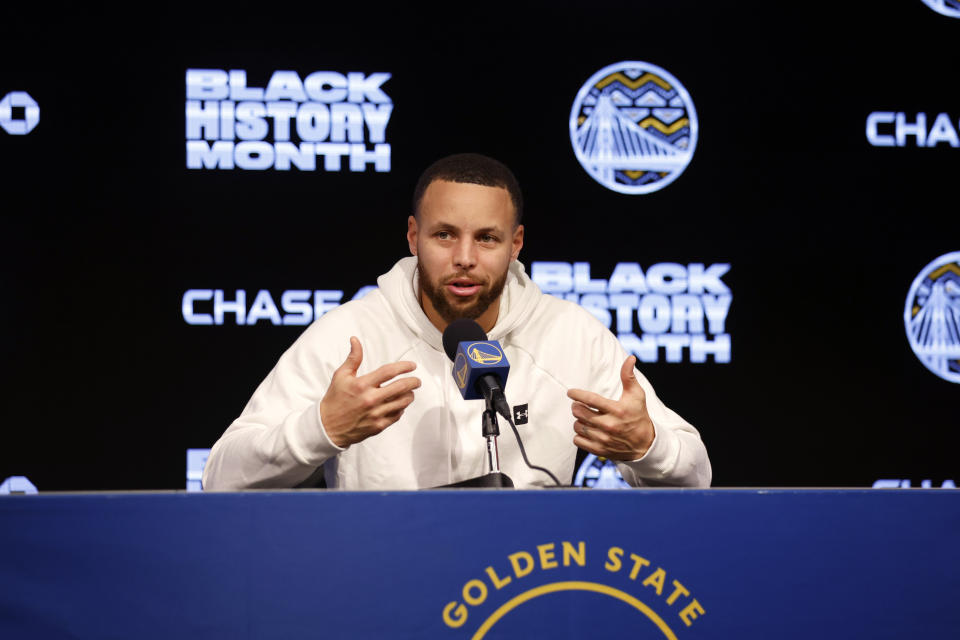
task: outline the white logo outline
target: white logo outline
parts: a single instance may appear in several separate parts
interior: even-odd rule
[[[30,133],[40,121],[40,111],[38,103],[25,91],[10,91],[0,101],[0,125],[9,135],[25,135]],[[24,119],[13,118],[13,107],[24,107]]]
[[[960,18],[960,8],[956,8],[953,6],[949,6],[949,4],[956,5],[956,1],[948,4],[947,0],[922,0],[924,4],[934,11],[945,16],[955,18]]]
[[[569,124],[570,140],[577,158],[584,170],[595,180],[611,190],[630,195],[651,193],[669,185],[681,175],[692,160],[698,140],[698,119],[692,99],[684,86],[671,74],[660,67],[644,61],[624,61],[606,66],[595,73],[581,86],[571,109]],[[631,105],[629,111],[613,103],[614,99],[602,95],[598,101],[590,92],[598,82],[620,71],[634,80],[648,73],[668,83],[677,95],[670,101],[654,108],[664,112],[670,112],[671,123],[687,117],[689,130],[685,147],[672,144],[649,133],[635,122],[655,110],[642,102],[654,92],[648,90],[635,100],[636,106]],[[615,174],[617,169],[666,172],[660,179],[642,184],[631,185],[616,181]],[[624,115],[630,111],[637,112],[635,118]],[[583,122],[579,122],[588,109],[590,113]]]
[[[904,320],[905,331],[912,350],[925,367],[939,377],[949,382],[960,383],[960,284],[960,279],[948,278],[946,272],[930,283],[930,274],[948,265],[954,265],[960,269],[960,251],[945,254],[930,262],[913,281],[905,301]],[[914,312],[914,306],[920,307]]]

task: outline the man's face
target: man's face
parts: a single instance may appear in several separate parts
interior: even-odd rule
[[[505,283],[508,266],[518,256],[523,243],[523,225],[515,226],[514,208],[507,189],[464,183],[433,181],[426,190],[420,205],[419,219],[409,216],[407,237],[411,253],[418,257],[422,307],[433,324],[443,331],[449,323],[458,318],[473,318],[488,332],[495,324],[499,310],[499,298]]]

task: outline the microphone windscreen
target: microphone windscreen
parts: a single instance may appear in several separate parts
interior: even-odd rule
[[[451,361],[453,361],[455,357],[459,343],[467,341],[487,341],[487,335],[476,321],[468,318],[462,318],[452,321],[443,332],[442,340],[445,351]]]

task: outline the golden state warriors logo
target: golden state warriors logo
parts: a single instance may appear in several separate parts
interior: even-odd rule
[[[637,61],[625,61],[608,66],[595,73],[581,88],[572,107],[569,124],[571,141],[578,160],[591,177],[608,188],[626,194],[643,194],[659,190],[674,181],[689,164],[697,143],[698,123],[694,105],[686,89],[668,72],[649,63]]]
[[[945,380],[960,384],[960,252],[952,252],[939,257],[924,268],[914,281],[907,296],[904,312],[904,319],[907,336],[913,351],[928,369]]]
[[[496,345],[486,342],[471,343],[466,349],[468,356],[475,362],[479,364],[486,365],[496,364],[502,361],[504,356],[502,352]]]
[[[456,381],[460,389],[464,389],[466,384],[468,369],[468,363],[466,358],[462,352],[458,352],[455,359],[453,367]]]
[[[568,637],[580,624],[595,627],[602,621],[617,630],[629,629],[631,637],[678,639],[684,631],[695,625],[706,611],[689,586],[681,582],[681,576],[633,549],[616,546],[589,547],[585,540],[544,541],[499,558],[453,589],[449,600],[438,609],[443,623],[459,637],[468,637],[474,640],[490,637],[512,636],[535,628],[538,637]],[[589,617],[555,614],[585,608],[590,611]]]
[[[943,15],[956,18],[960,18],[960,0],[923,0],[924,4],[925,4],[935,11]]]

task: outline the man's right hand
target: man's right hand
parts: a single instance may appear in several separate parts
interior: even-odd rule
[[[343,364],[334,372],[330,386],[320,403],[319,410],[323,427],[331,441],[339,447],[346,447],[379,433],[398,420],[407,406],[415,399],[413,391],[422,384],[417,377],[407,377],[385,384],[394,377],[413,371],[416,367],[415,362],[403,361],[384,365],[374,371],[362,376],[355,375],[362,361],[362,347],[357,337],[350,337],[351,350]]]

